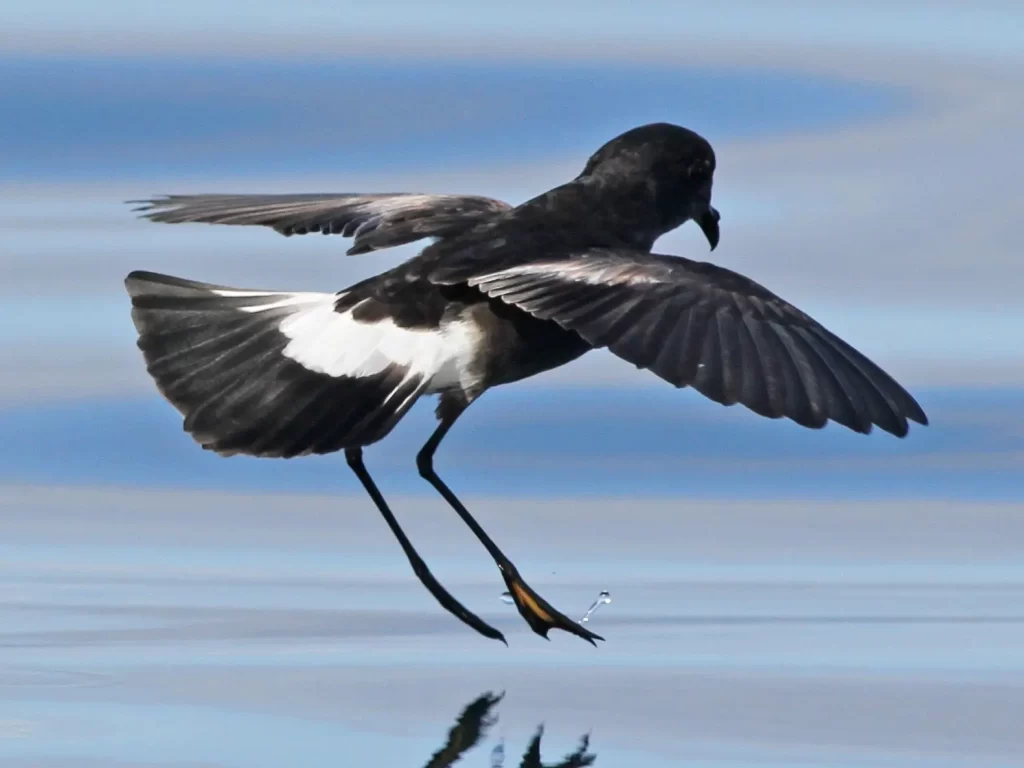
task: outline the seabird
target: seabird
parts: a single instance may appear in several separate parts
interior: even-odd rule
[[[876,426],[900,438],[908,433],[908,420],[927,425],[925,413],[909,393],[876,364],[801,311],[751,279],[714,264],[650,252],[657,238],[693,219],[714,249],[719,239],[719,214],[711,203],[716,157],[707,139],[681,126],[659,122],[630,129],[598,148],[577,177],[517,206],[481,196],[418,194],[175,195],[144,201],[137,210],[153,221],[267,226],[284,235],[335,234],[354,239],[348,254],[362,254],[427,238],[434,240],[413,257],[394,268],[333,293],[240,289],[136,270],[125,278],[140,348],[159,391],[184,415],[184,428],[203,448],[228,456],[288,457],[344,451],[348,463],[396,536],[417,576],[443,607],[483,635],[506,642],[504,636],[462,605],[436,580],[401,528],[363,463],[363,448],[384,438],[420,396],[438,394],[437,427],[415,458],[419,472],[459,515],[491,554],[522,617],[542,637],[555,627],[592,642],[601,638],[554,608],[533,589],[434,470],[433,457],[441,441],[467,407],[491,387],[521,380],[570,362],[600,347],[678,387],[691,387],[722,405],[742,404],[759,415],[819,429],[831,420],[862,434]]]

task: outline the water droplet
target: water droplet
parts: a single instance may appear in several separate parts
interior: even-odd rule
[[[590,617],[601,605],[611,603],[611,598],[610,593],[606,590],[602,590],[599,594],[598,598],[593,602],[586,612],[584,616],[580,619],[580,623],[584,623],[588,622]]]
[[[514,600],[510,592],[505,591],[499,598],[503,603],[510,605],[514,605]]]

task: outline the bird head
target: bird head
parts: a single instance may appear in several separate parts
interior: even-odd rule
[[[693,130],[667,123],[653,123],[634,128],[617,136],[600,147],[590,158],[578,178],[599,185],[602,195],[618,194],[631,213],[637,213],[637,203],[652,215],[649,221],[638,222],[638,226],[649,227],[656,238],[692,219],[699,225],[713,250],[718,245],[720,213],[711,205],[713,177],[716,165],[715,154],[709,142]]]

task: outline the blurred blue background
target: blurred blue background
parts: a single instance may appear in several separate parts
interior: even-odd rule
[[[1024,759],[1022,732],[998,713],[1024,708],[1021,608],[1024,504],[1024,263],[1021,259],[1024,11],[1016,1],[772,2],[518,3],[177,2],[41,0],[5,9],[0,47],[0,546],[6,666],[0,668],[0,765],[283,765],[299,742],[304,766],[333,765],[340,749],[379,755],[382,764],[414,765],[466,700],[503,682],[513,687],[504,707],[521,742],[541,718],[563,723],[565,747],[590,726],[608,737],[607,764],[778,765],[821,757],[821,765],[1009,765]],[[567,639],[540,651],[495,599],[500,584],[480,554],[416,476],[412,457],[432,426],[431,406],[423,402],[366,460],[384,490],[400,500],[415,540],[508,628],[523,650],[497,658],[424,596],[339,457],[276,462],[211,456],[192,444],[143,371],[121,279],[136,267],[246,288],[336,290],[412,255],[414,246],[349,259],[339,238],[284,238],[260,229],[155,225],[136,219],[124,200],[174,192],[406,191],[479,193],[519,202],[576,174],[594,148],[624,129],[656,119],[682,123],[711,139],[718,156],[715,196],[724,235],[713,259],[768,285],[877,361],[916,394],[933,423],[906,438],[801,429],[678,391],[604,353],[480,399],[446,441],[437,465],[503,543],[566,600],[585,606],[600,587],[629,589],[628,603],[601,609],[619,645],[584,663]],[[360,719],[395,707],[372,689],[378,677],[405,691],[402,723],[384,740]],[[691,225],[662,237],[658,250],[708,259],[701,233]],[[840,615],[863,617],[839,627],[764,630],[756,621],[798,616],[812,624]],[[590,690],[586,708],[559,692],[600,674],[617,682]],[[52,694],[52,675],[94,675],[112,686],[69,685]],[[474,672],[429,672],[455,646]],[[314,657],[327,695],[315,696],[302,670]],[[929,711],[934,728],[916,727],[900,700]],[[201,735],[199,710],[232,739]],[[845,713],[834,726],[813,722],[823,710]],[[695,630],[707,616],[735,627]],[[679,687],[702,692],[687,704],[674,695]],[[374,702],[362,715],[346,691]],[[937,616],[947,623],[933,630],[910,629]],[[973,701],[972,716],[941,702]],[[74,741],[86,721],[100,737]],[[248,668],[274,667],[276,685]],[[309,718],[338,723],[338,731],[318,730]]]

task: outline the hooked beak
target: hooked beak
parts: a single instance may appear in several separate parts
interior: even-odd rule
[[[707,209],[699,218],[697,222],[709,242],[712,252],[716,247],[720,238],[720,230],[719,225],[720,215],[716,208],[709,205]]]

